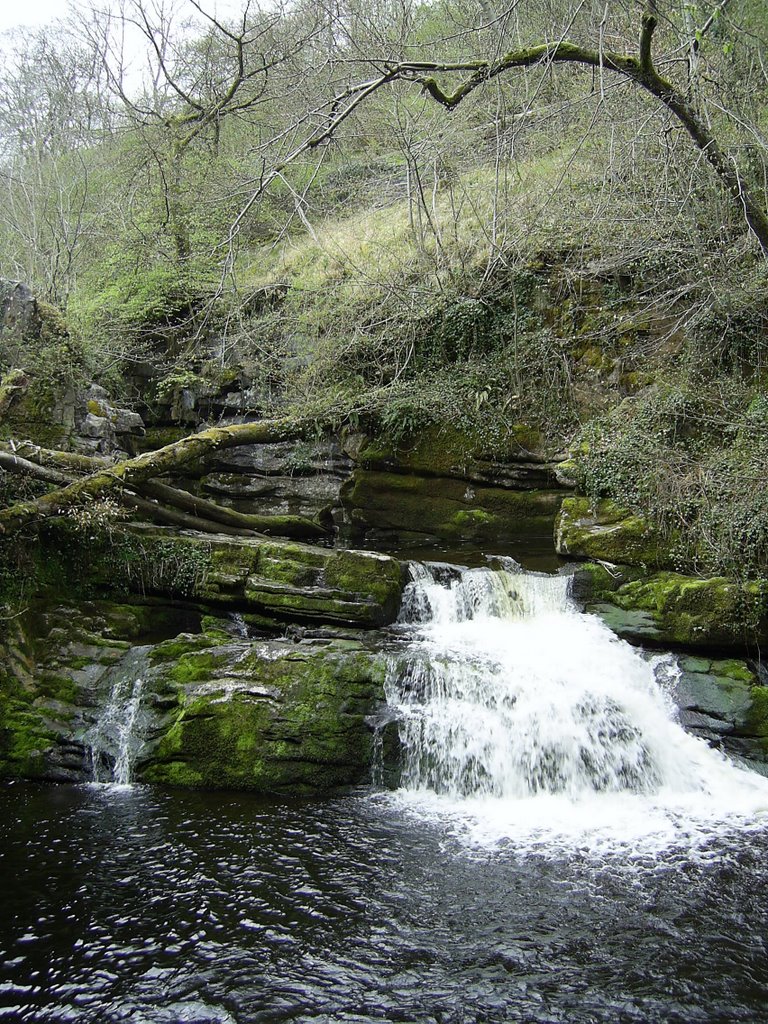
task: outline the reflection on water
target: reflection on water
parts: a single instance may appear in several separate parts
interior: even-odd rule
[[[0,789],[4,891],[0,952],[0,1018],[13,1021],[256,1024],[260,1022],[546,1022],[767,1021],[768,842],[761,832],[716,837],[691,860],[683,848],[646,861],[614,855],[605,862],[572,849],[566,856],[519,855],[512,849],[468,852],[440,825],[402,815],[384,795],[363,791],[319,803],[269,803],[240,794],[165,793],[142,787],[40,788],[18,784]]]

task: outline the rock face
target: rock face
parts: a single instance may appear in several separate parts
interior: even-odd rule
[[[81,354],[70,337],[64,317],[58,309],[38,299],[26,284],[0,279],[0,366],[16,366],[0,382],[0,420],[3,424],[2,435],[22,439],[33,439],[40,444],[89,454],[134,453],[134,440],[144,434],[144,423],[138,414],[113,403],[105,389],[95,384],[82,391],[65,382],[52,386],[50,379],[39,386],[37,362],[42,360],[46,374],[62,363],[79,364]]]
[[[201,489],[218,502],[244,512],[255,512],[266,515],[299,515],[331,523],[334,510],[340,506],[340,489],[352,472],[353,464],[342,452],[338,443],[332,439],[328,441],[250,445],[215,453],[208,463],[208,471],[200,480]]]
[[[672,562],[669,550],[670,545],[650,523],[605,499],[594,504],[584,497],[569,496],[563,500],[555,529],[555,544],[558,554],[564,557],[587,559],[598,559],[617,564],[658,568],[672,568]]]
[[[105,707],[124,701],[116,719],[142,724],[135,776],[169,784],[308,792],[357,781],[369,770],[372,734],[367,721],[383,704],[383,670],[365,632],[396,619],[404,583],[402,564],[390,557],[367,552],[340,551],[287,542],[177,533],[159,528],[138,529],[96,547],[93,538],[61,527],[49,559],[39,543],[43,580],[62,580],[77,603],[41,596],[27,612],[11,620],[9,639],[0,646],[0,775],[77,782],[90,777],[92,747],[102,762],[120,761],[115,738],[103,724]],[[94,591],[118,593],[121,602],[87,599]],[[104,733],[113,745],[102,748],[93,738]]]
[[[74,427],[71,446],[74,450],[86,454],[110,454],[117,450],[134,453],[134,439],[142,437],[145,433],[143,419],[138,413],[113,405],[106,390],[92,383],[83,394],[76,396],[73,412],[73,423]]]
[[[0,776],[39,778],[61,782],[90,778],[86,736],[96,721],[108,675],[131,649],[137,638],[172,634],[200,617],[162,605],[144,606],[85,601],[77,606],[46,602],[32,607],[25,615],[13,620],[7,642],[0,647]]]
[[[60,605],[43,610],[16,631],[15,642],[7,646],[0,668],[0,775],[79,782],[93,777],[91,746],[123,665],[135,671],[137,650],[143,657],[141,702],[135,717],[137,736],[133,777],[172,785],[249,789],[261,792],[312,792],[365,779],[370,766],[372,733],[368,720],[383,704],[383,664],[362,642],[342,639],[252,640],[238,635],[231,620],[208,621],[207,632],[182,635],[137,649],[136,639],[146,640],[161,623],[170,634],[179,626],[178,613],[164,606],[115,605],[99,601],[76,607]]]
[[[132,543],[113,561],[95,559],[88,572],[93,583],[141,592],[148,591],[174,598],[194,598],[206,604],[259,615],[273,628],[284,622],[324,622],[341,626],[380,627],[396,620],[404,583],[404,567],[396,559],[370,552],[329,549],[289,541],[241,538],[189,532],[180,534],[164,528],[135,528],[131,532]]]
[[[723,578],[697,578],[669,572],[658,573],[648,576],[620,566],[611,569],[593,563],[577,573],[576,588],[587,609],[600,615],[618,635],[632,641],[660,646],[712,651],[727,650],[740,652],[752,650],[756,653],[768,640],[768,594],[763,584],[756,582],[741,583]]]
[[[0,339],[6,340],[10,336],[14,338],[22,339],[39,334],[42,325],[40,312],[36,298],[30,288],[21,282],[0,279]]]
[[[674,698],[680,709],[680,722],[686,729],[748,764],[753,769],[768,775],[766,760],[768,752],[768,722],[765,715],[767,689],[761,684],[759,675],[747,662],[736,660],[720,660],[688,656],[679,659],[680,676],[674,688]]]
[[[545,453],[540,437],[522,424],[510,433],[505,450],[485,451],[483,440],[446,427],[430,428],[400,446],[360,434],[348,434],[344,439],[344,449],[355,462],[355,471],[341,489],[342,534],[358,545],[402,549],[444,545],[498,543],[550,533],[566,487],[558,481],[558,456]]]
[[[155,648],[151,659],[161,664],[168,658],[164,686],[177,692],[177,702],[171,710],[167,727],[142,768],[143,779],[174,785],[251,789],[264,792],[310,792],[360,781],[367,776],[371,758],[372,732],[365,721],[383,701],[383,667],[376,657],[354,641],[299,642],[273,641],[224,643],[179,654],[184,637]]]
[[[346,520],[353,542],[369,546],[416,547],[459,542],[492,543],[534,532],[550,532],[563,495],[558,491],[515,490],[470,483],[458,478],[432,477],[363,470],[358,470],[342,491],[341,498]]]

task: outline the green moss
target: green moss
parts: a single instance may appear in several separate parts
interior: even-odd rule
[[[707,647],[743,647],[765,642],[768,637],[766,621],[766,595],[763,587],[756,583],[739,583],[723,578],[700,579],[673,573],[660,573],[651,577],[627,583],[611,594],[602,594],[603,598],[627,612],[644,612],[652,621],[659,641],[681,645]],[[722,674],[727,674],[729,663],[735,672],[735,664],[726,662],[726,669]]]
[[[308,792],[354,781],[368,770],[372,741],[364,718],[383,697],[383,664],[353,643],[334,643],[328,648],[276,646],[268,657],[261,647],[238,653],[236,675],[241,687],[233,691],[228,663],[207,665],[203,689],[188,680],[182,684],[179,712],[160,742],[145,779],[175,785],[244,788],[265,792],[284,790]],[[182,661],[196,657],[200,673],[206,663],[202,656],[186,655]],[[215,685],[220,675],[228,680],[220,689]],[[176,678],[178,664],[173,664],[169,673]]]
[[[658,568],[672,567],[671,545],[650,522],[629,512],[612,501],[605,499],[595,503],[584,497],[568,497],[563,500],[556,528],[556,548],[559,554],[569,557],[601,560],[613,563]]]
[[[496,523],[496,517],[490,513],[483,509],[475,509],[467,511],[462,510],[454,514],[452,521],[461,533],[469,532],[473,532],[478,528]]]
[[[382,621],[390,621],[397,613],[404,583],[403,568],[396,560],[368,553],[359,552],[339,551],[328,563],[325,575],[326,581],[330,586],[359,595],[371,597],[382,608]]]
[[[34,706],[35,692],[23,686],[17,678],[5,672],[0,665],[0,775],[7,777],[20,777],[33,778],[40,777],[44,771],[46,752],[56,739],[50,728],[44,723],[41,711]]]
[[[41,696],[65,703],[75,705],[79,695],[77,685],[71,677],[47,672],[40,672],[36,681],[36,691]],[[82,659],[80,667],[84,667],[93,663],[88,659]],[[72,670],[77,668],[68,660],[66,668]]]
[[[545,452],[545,441],[539,429],[527,423],[520,422],[505,426],[503,440],[495,437],[491,444],[479,428],[462,428],[446,423],[428,425],[404,439],[392,439],[385,433],[366,439],[361,448],[353,445],[351,453],[357,462],[365,469],[385,469],[394,468],[409,474],[423,474],[430,477],[458,475],[464,477],[469,473],[486,470],[489,458],[502,463],[519,459],[532,453],[541,454]]]
[[[609,568],[603,563],[584,563],[579,566],[578,570],[574,575],[574,592],[577,598],[583,601],[590,602],[610,601],[613,594],[623,585],[644,575],[641,570],[634,567],[613,565]]]
[[[175,659],[170,672],[171,678],[178,683],[186,683],[209,678],[216,666],[222,659],[209,651],[198,651],[184,654],[179,656]]]
[[[764,750],[768,755],[768,687],[762,686],[757,686],[752,689],[752,704],[748,713],[747,724],[751,733],[764,739]]]
[[[175,638],[164,641],[153,647],[150,653],[150,659],[153,664],[160,664],[175,661],[207,651],[221,642],[231,642],[231,637],[222,631],[214,635],[208,632],[199,635],[181,634]]]
[[[145,430],[144,436],[134,440],[135,447],[138,452],[151,451],[164,447],[169,444],[182,440],[189,432],[188,428],[183,426],[157,427],[148,426]]]
[[[534,523],[545,528],[551,528],[562,498],[562,493],[546,491],[518,491],[473,484],[458,479],[409,475],[360,470],[342,490],[342,502],[349,511],[353,524],[359,529],[372,529],[432,535],[444,540],[490,541],[497,540],[520,528]]]
[[[712,666],[717,675],[737,681],[747,683],[751,685],[755,683],[757,677],[754,672],[745,661],[733,659],[715,661]]]

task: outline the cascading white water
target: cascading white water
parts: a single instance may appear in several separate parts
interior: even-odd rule
[[[387,702],[397,710],[403,761],[400,798],[423,807],[480,815],[494,836],[537,832],[583,834],[587,830],[622,832],[624,837],[664,832],[669,840],[696,821],[752,816],[768,806],[768,781],[733,765],[718,752],[685,733],[675,720],[674,706],[662,684],[676,674],[675,661],[669,656],[649,658],[616,637],[598,618],[579,613],[569,596],[569,577],[526,574],[510,560],[497,560],[498,568],[464,569],[437,564],[413,565],[401,615],[402,628],[414,630],[403,655],[392,658],[387,683]]]
[[[110,670],[103,683],[107,696],[97,721],[84,738],[90,750],[93,780],[99,783],[131,784],[134,764],[144,742],[144,717],[142,713],[142,697],[148,666],[148,647],[135,647],[128,651],[116,666]]]

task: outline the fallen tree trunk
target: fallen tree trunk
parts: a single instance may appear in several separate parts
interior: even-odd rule
[[[259,535],[254,529],[213,521],[172,508],[168,508],[123,489],[117,496],[118,501],[124,506],[140,513],[150,519],[163,524],[212,533],[223,533],[228,535],[253,537]],[[36,464],[15,454],[0,450],[0,469],[28,476],[49,483],[68,485],[74,482],[73,477],[58,470]],[[164,488],[170,492],[174,493],[174,488]]]
[[[316,427],[315,421],[289,420],[264,421],[211,428],[154,451],[114,464],[99,458],[97,470],[80,479],[70,481],[69,475],[46,467],[49,473],[57,472],[61,475],[55,481],[51,475],[48,481],[67,485],[31,501],[18,503],[0,511],[0,534],[11,535],[29,523],[61,514],[71,507],[108,495],[121,495],[126,491],[139,491],[156,477],[166,475],[219,449],[251,444],[298,439]],[[299,517],[248,517],[248,533],[254,532],[255,523],[270,527],[270,533],[291,530],[290,536],[319,536],[325,531],[310,520]],[[88,457],[38,451],[37,458],[62,465],[66,460],[71,470],[76,463],[81,471]],[[189,509],[189,499],[202,512],[205,501],[169,487],[164,493],[174,492],[176,505],[183,504]],[[235,525],[231,516],[241,515],[208,503],[227,516],[232,529],[246,529],[242,521]],[[5,452],[10,458],[6,465],[21,470],[22,457],[15,452]],[[150,489],[167,485],[152,484]],[[160,508],[149,503],[144,507]]]
[[[299,516],[264,516],[242,513],[219,505],[207,499],[201,498],[186,491],[155,481],[148,481],[136,488],[144,495],[209,520],[247,531],[286,537],[317,538],[324,536],[327,532],[323,527],[307,518]]]
[[[25,474],[37,479],[50,483],[67,485],[73,481],[72,476],[59,470],[40,465],[13,453],[0,449],[0,469],[19,474]]]
[[[16,456],[36,465],[78,475],[90,475],[98,469],[110,467],[115,464],[114,460],[102,456],[92,455],[84,455],[72,452],[67,452],[41,447],[28,440],[22,441],[0,441],[0,452]]]
[[[130,492],[124,491],[120,497],[120,503],[137,511],[143,516],[162,524],[174,526],[183,529],[214,534],[221,534],[251,538],[260,536],[252,529],[240,528],[192,515],[174,508],[169,508],[148,500]]]

